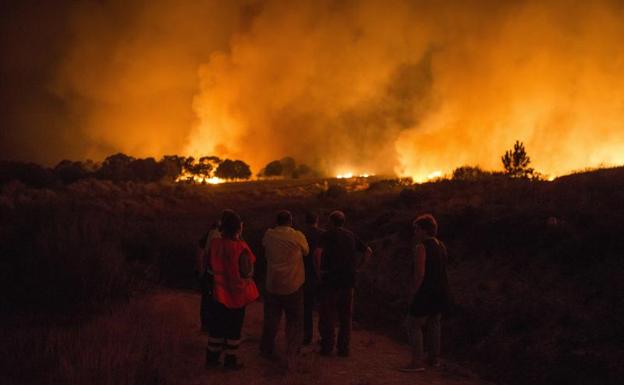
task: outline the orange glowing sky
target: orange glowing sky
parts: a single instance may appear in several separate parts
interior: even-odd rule
[[[434,4],[416,1],[205,1],[184,2],[169,0],[122,2],[110,1],[63,2],[52,10],[27,4],[8,10],[12,21],[3,27],[2,72],[8,83],[1,95],[4,102],[2,149],[3,157],[55,163],[63,158],[102,158],[118,150],[136,156],[160,156],[166,154],[214,155],[245,159],[256,172],[270,160],[289,156],[330,173],[393,173],[421,178],[434,172],[447,173],[460,165],[478,165],[490,169],[501,169],[500,155],[518,139],[524,142],[537,170],[552,176],[592,166],[624,164],[624,6],[618,1],[571,2],[567,1],[477,1]]]

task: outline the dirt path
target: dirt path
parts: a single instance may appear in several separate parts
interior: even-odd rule
[[[220,370],[207,370],[203,368],[206,337],[198,331],[197,309],[199,296],[195,293],[167,291],[152,295],[144,299],[147,311],[175,329],[180,342],[175,356],[176,380],[181,384],[197,385],[202,384],[319,384],[352,385],[413,384],[448,385],[461,384],[486,384],[449,363],[445,363],[441,369],[429,370],[423,373],[401,373],[396,369],[409,359],[409,348],[379,334],[365,330],[354,330],[352,337],[351,354],[350,358],[332,357],[322,357],[311,347],[306,347],[297,363],[288,372],[281,365],[263,360],[258,354],[258,348],[262,327],[262,303],[251,304],[247,309],[240,354],[245,365],[243,370],[233,373],[225,373]],[[283,329],[278,335],[277,345],[283,350]]]

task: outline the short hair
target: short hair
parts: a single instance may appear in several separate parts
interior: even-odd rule
[[[336,210],[330,214],[329,218],[332,224],[333,224],[337,227],[342,227],[344,224],[346,220],[345,214],[342,211]]]
[[[292,224],[292,215],[290,211],[286,210],[282,210],[277,213],[276,221],[278,226],[283,226]]]
[[[413,222],[413,226],[417,226],[424,230],[428,235],[435,237],[437,234],[438,229],[438,225],[436,219],[430,214],[424,214],[417,217]]]
[[[231,209],[227,209],[222,212],[221,219],[221,225],[220,229],[223,236],[227,238],[231,238],[235,236],[237,232],[239,232],[241,228],[242,222],[241,218]]]
[[[319,216],[318,213],[311,211],[307,211],[305,215],[305,220],[307,224],[315,224],[319,220]]]

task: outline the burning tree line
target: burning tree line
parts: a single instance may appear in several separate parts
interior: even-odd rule
[[[59,183],[68,184],[82,179],[93,178],[118,182],[134,181],[136,182],[183,181],[193,182],[215,177],[225,180],[239,180],[249,179],[252,175],[249,165],[240,160],[223,159],[213,156],[206,156],[198,159],[174,155],[167,155],[158,161],[151,157],[145,158],[135,158],[122,153],[118,153],[108,157],[99,164],[90,160],[84,161],[63,160],[51,169],[32,163],[12,162],[8,161],[0,162],[0,183],[16,180],[35,187],[41,187],[52,186]]]
[[[215,183],[224,181],[247,180],[253,175],[250,166],[242,160],[222,159],[215,156],[205,156],[198,158],[173,155],[166,155],[157,161],[154,157],[142,158],[136,158],[122,153],[118,153],[108,157],[100,163],[91,160],[79,161],[63,160],[51,168],[44,167],[37,164],[11,161],[0,161],[0,184],[15,180],[34,187],[48,187],[61,184],[69,184],[82,179],[93,178],[118,182],[126,182],[130,181],[146,183],[151,182]],[[294,159],[290,157],[270,162],[256,175],[262,178],[280,177],[291,178],[320,175],[304,164],[297,165]]]
[[[242,160],[222,159],[215,156],[205,156],[198,158],[173,155],[165,155],[158,161],[152,157],[144,158],[137,158],[121,153],[117,153],[106,158],[103,162],[63,160],[51,169],[32,163],[8,161],[0,161],[0,184],[15,180],[34,187],[48,187],[61,184],[68,184],[82,179],[91,178],[121,182],[131,181],[144,183],[165,181],[170,182],[203,183],[214,183],[237,180],[248,180],[252,175],[250,166]],[[504,169],[503,173],[486,171],[477,166],[463,166],[455,169],[452,174],[452,179],[467,180],[476,180],[487,176],[498,175],[516,178],[543,179],[542,175],[529,166],[531,161],[522,142],[516,141],[512,150],[506,151],[501,158]],[[268,163],[256,176],[260,178],[286,178],[319,177],[323,174],[304,164],[299,164],[290,156]]]

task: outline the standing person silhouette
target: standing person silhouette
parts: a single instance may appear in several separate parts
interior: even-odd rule
[[[445,245],[436,238],[438,227],[436,220],[432,215],[426,214],[416,218],[412,223],[415,240],[413,250],[414,261],[413,274],[413,280],[410,286],[410,296],[411,300],[406,323],[409,341],[412,348],[412,357],[410,362],[399,370],[406,372],[420,372],[425,370],[424,364],[423,327],[429,355],[427,363],[436,368],[439,364],[441,326],[440,323],[442,314],[448,311],[451,301],[447,273],[447,251]]]
[[[304,330],[303,345],[308,345],[312,342],[313,336],[313,313],[318,295],[318,287],[319,283],[317,277],[317,272],[314,265],[314,261],[313,252],[304,257],[305,274],[304,293]],[[319,227],[319,215],[313,211],[306,213],[306,223],[303,232],[308,242],[310,250],[314,251],[317,247],[324,230]]]
[[[240,239],[243,225],[239,216],[233,210],[225,210],[221,219],[221,237],[212,239],[210,246],[210,265],[214,274],[213,305],[212,309],[214,313],[210,319],[208,345],[206,355],[206,368],[218,367],[221,353],[225,354],[223,366],[227,370],[239,370],[243,365],[238,361],[237,352],[240,343],[246,305],[257,299],[259,294],[252,277],[256,258],[246,242]]]
[[[346,220],[344,213],[340,211],[335,211],[330,214],[328,230],[320,238],[319,243],[314,253],[315,265],[320,283],[319,298],[320,303],[319,314],[319,326],[321,337],[321,355],[327,356],[331,355],[336,343],[335,332],[336,317],[339,325],[339,331],[337,340],[338,356],[349,357],[349,348],[352,319],[353,295],[356,279],[356,271],[358,267],[356,252],[364,254],[362,262],[372,254],[372,250],[351,232],[343,227]]]
[[[267,265],[266,292],[264,304],[264,322],[260,348],[262,356],[272,359],[277,358],[274,348],[274,343],[282,313],[286,314],[286,336],[288,357],[293,358],[298,354],[303,340],[303,287],[305,276],[303,257],[309,253],[309,247],[305,235],[292,227],[293,222],[291,213],[285,209],[277,213],[276,227],[267,230],[263,238],[263,243]]]
[[[209,263],[210,250],[210,246],[212,239],[221,237],[221,230],[220,232],[221,221],[219,220],[214,222],[206,234],[199,240],[196,255],[196,269],[201,295],[199,314],[200,314],[201,331],[207,333],[209,330],[210,318],[214,312],[211,309],[214,303],[213,296],[214,275],[211,267]]]

